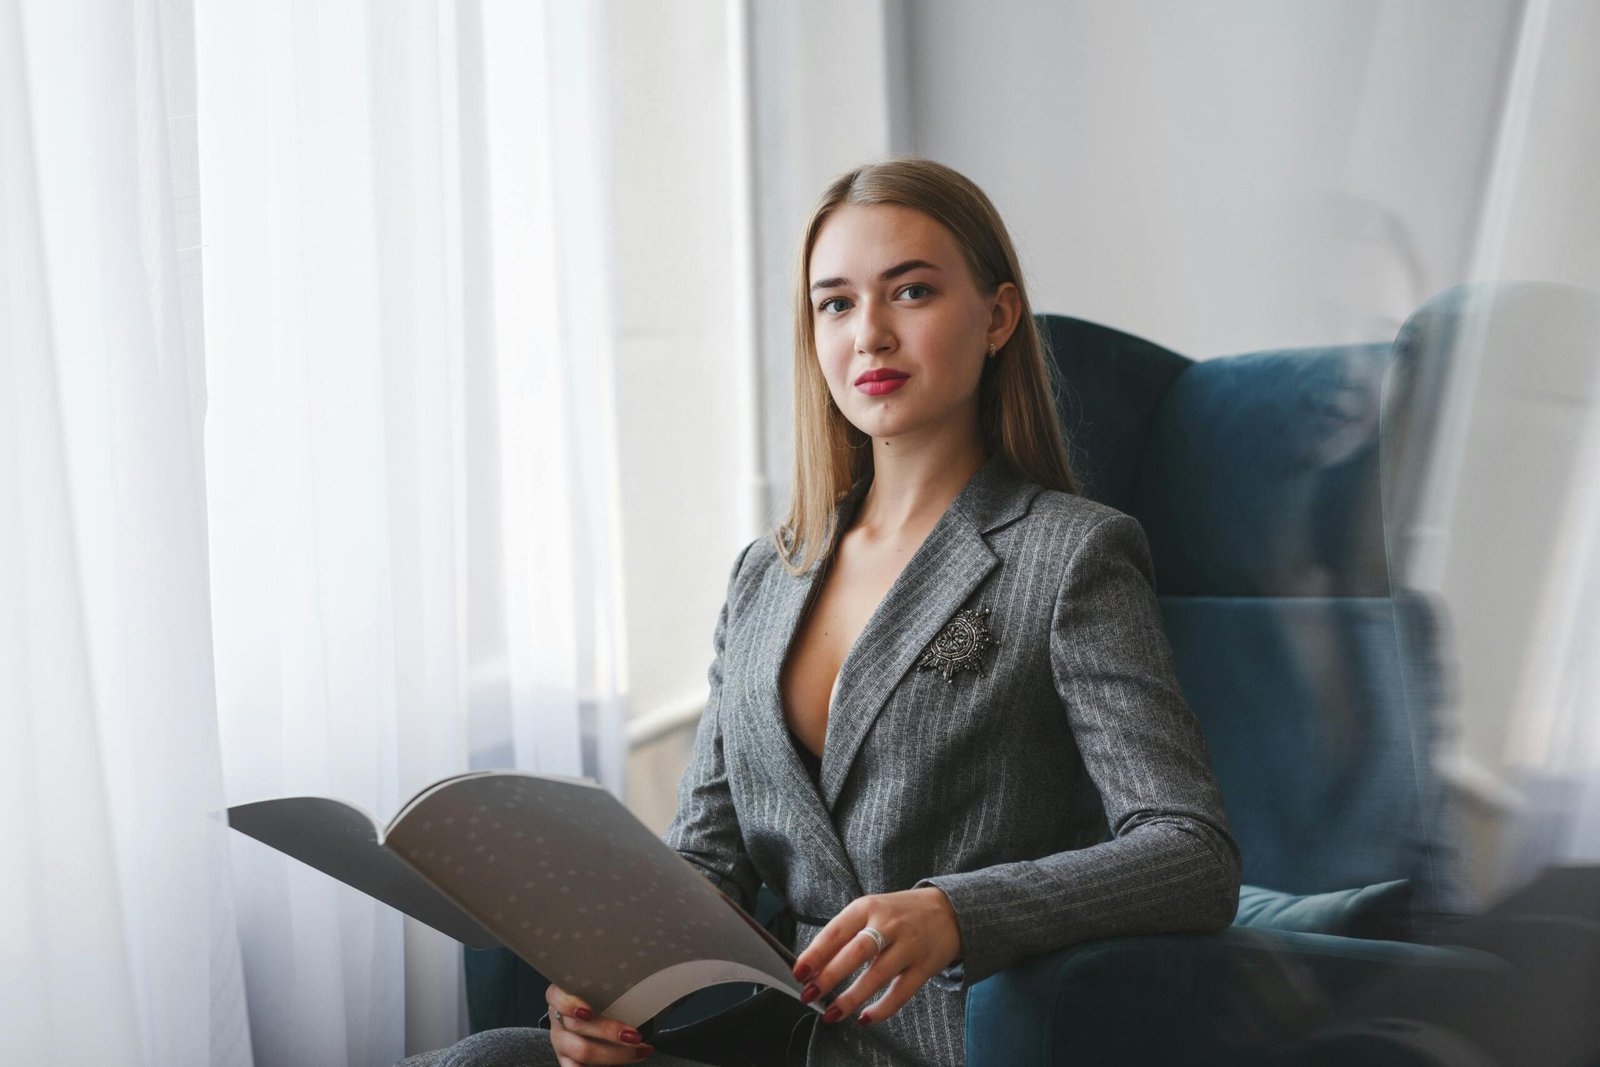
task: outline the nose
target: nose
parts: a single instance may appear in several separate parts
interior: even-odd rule
[[[857,319],[856,346],[858,353],[868,355],[892,351],[896,344],[887,308],[877,300],[866,300],[861,306]]]

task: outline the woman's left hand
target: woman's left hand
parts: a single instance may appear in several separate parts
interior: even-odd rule
[[[822,1021],[832,1023],[848,1017],[884,989],[884,995],[859,1016],[860,1023],[878,1022],[896,1013],[926,981],[962,955],[959,930],[954,909],[942,891],[931,886],[894,893],[864,896],[853,901],[827,924],[797,960],[794,972],[798,981],[809,981],[801,1000],[807,1003],[830,991],[868,960],[872,963],[831,1005]],[[869,926],[884,936],[884,948],[880,954],[872,938],[863,932]]]

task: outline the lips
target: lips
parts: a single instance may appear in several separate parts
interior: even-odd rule
[[[859,391],[869,396],[879,396],[897,390],[910,378],[908,374],[889,368],[880,368],[866,371],[856,379],[855,386]]]

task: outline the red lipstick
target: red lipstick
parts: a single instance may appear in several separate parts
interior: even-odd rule
[[[856,388],[867,395],[874,396],[883,395],[898,389],[910,377],[907,373],[889,368],[876,368],[863,373],[855,381]]]

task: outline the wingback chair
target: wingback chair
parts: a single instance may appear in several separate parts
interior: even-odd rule
[[[1416,911],[1432,915],[1464,911],[1431,758],[1439,702],[1432,604],[1400,588],[1390,556],[1392,508],[1383,490],[1410,476],[1425,418],[1436,408],[1431,369],[1416,365],[1432,349],[1404,332],[1400,342],[1264,352],[1194,361],[1115,330],[1060,316],[1043,317],[1062,391],[1060,408],[1085,495],[1130,513],[1141,522],[1150,541],[1162,614],[1186,697],[1201,722],[1244,861],[1244,882],[1300,895],[1408,878]]]
[[[1342,994],[1388,968],[1493,966],[1480,955],[1419,943],[1466,910],[1443,787],[1431,768],[1441,690],[1435,607],[1399,584],[1402,540],[1454,331],[1466,309],[1504,294],[1464,288],[1444,293],[1412,316],[1395,342],[1262,352],[1195,361],[1117,330],[1061,315],[1040,316],[1060,385],[1060,415],[1085,494],[1139,518],[1150,538],[1163,617],[1184,692],[1201,722],[1243,859],[1247,893],[1279,894],[1284,907],[1219,934],[1112,938],[1042,954],[973,986],[967,1006],[967,1055],[972,1067],[1034,1064],[1248,1063],[1312,1028]],[[468,955],[473,1027],[531,1024],[543,1011],[541,979],[502,949]],[[1343,924],[1341,907],[1381,897],[1389,903],[1382,921]],[[724,989],[674,1011],[679,1021],[742,994]],[[782,903],[762,892],[768,919]]]
[[[1025,1064],[1248,1063],[1278,1053],[1325,1021],[1343,996],[1388,970],[1495,968],[1482,953],[1415,943],[1445,933],[1472,905],[1463,887],[1446,791],[1433,769],[1443,675],[1436,606],[1402,585],[1404,554],[1446,366],[1463,319],[1526,292],[1513,286],[1450,289],[1412,315],[1394,342],[1259,352],[1195,361],[1114,329],[1060,316],[1041,317],[1061,385],[1060,413],[1085,494],[1134,515],[1150,538],[1163,619],[1185,695],[1201,722],[1243,861],[1244,899],[1257,894],[1391,894],[1391,912],[1352,927],[1365,937],[1333,936],[1339,921],[1243,924],[1217,935],[1114,938],[1041,955],[973,987],[966,1012],[971,1067]]]

